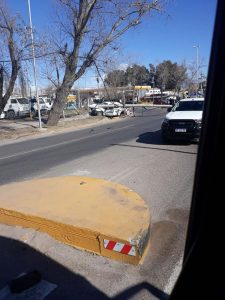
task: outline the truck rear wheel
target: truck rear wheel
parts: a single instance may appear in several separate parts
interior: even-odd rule
[[[7,118],[11,120],[15,119],[15,112],[13,111],[8,111],[7,114]]]

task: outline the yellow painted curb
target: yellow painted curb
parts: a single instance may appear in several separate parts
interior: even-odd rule
[[[44,179],[34,180],[0,186],[0,222],[9,225],[16,225],[33,228],[40,231],[45,232],[59,240],[74,247],[83,249],[114,259],[134,264],[138,264],[141,260],[147,247],[149,239],[150,223],[150,215],[148,207],[140,196],[126,187],[122,185],[99,179],[85,177],[67,176]]]

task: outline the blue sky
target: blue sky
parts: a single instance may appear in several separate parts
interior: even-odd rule
[[[200,58],[204,59],[205,67],[201,70],[206,73],[210,53],[211,43],[214,21],[216,6],[216,0],[172,0],[168,6],[165,14],[155,16],[144,20],[142,24],[136,29],[126,33],[120,41],[123,54],[120,63],[137,63],[142,64],[148,67],[149,63],[157,64],[166,59],[181,63],[184,59],[188,64],[196,59],[196,49],[192,46],[197,44],[200,46],[199,51]],[[32,12],[33,24],[36,29],[44,29],[52,18],[53,14],[52,4],[55,0],[30,0]],[[13,11],[17,11],[22,15],[25,20],[28,20],[28,15],[27,0],[8,0],[6,1]]]
[[[192,45],[200,44],[199,55],[204,58],[207,65],[209,58],[216,6],[216,0],[174,0],[168,7],[167,12],[169,16],[165,15],[157,16],[153,18],[134,31],[127,33],[125,43],[127,51],[132,51],[135,55],[140,57],[139,60],[148,65],[149,62],[156,64],[165,59],[180,62],[185,59],[188,62],[196,58],[196,50]]]

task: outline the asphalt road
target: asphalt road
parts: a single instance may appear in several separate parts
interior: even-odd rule
[[[134,266],[124,264],[77,250],[56,241],[47,235],[28,229],[14,228],[4,225],[0,225],[0,250],[1,261],[0,270],[0,289],[6,281],[27,269],[38,268],[47,280],[58,284],[58,288],[46,299],[76,299],[75,295],[80,299],[151,299],[166,299],[166,293],[170,292],[180,270],[187,226],[196,158],[197,144],[163,144],[160,135],[160,125],[166,111],[158,108],[140,113],[135,117],[105,125],[68,133],[6,145],[0,147],[0,183],[3,184],[32,178],[67,175],[81,175],[101,178],[121,183],[129,187],[140,194],[149,205],[152,216],[151,243],[150,250],[142,265]]]
[[[156,131],[159,127],[160,122],[164,114],[164,110],[153,109],[149,109],[142,118],[142,113],[136,113],[137,117],[124,120],[120,122],[112,122],[112,125],[99,126],[74,132],[67,133],[21,142],[3,146],[0,147],[0,167],[1,171],[0,176],[0,184],[24,180],[25,179],[31,176],[36,176],[57,165],[95,153],[103,149],[122,142],[125,142],[148,131]]]

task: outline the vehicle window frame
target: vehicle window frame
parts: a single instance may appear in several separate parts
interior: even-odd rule
[[[176,103],[173,107],[171,111],[173,112],[182,111],[180,112],[185,111],[203,111],[204,107],[204,101],[200,100],[194,100],[192,101],[180,101]],[[202,105],[201,109],[191,109],[189,110],[190,109],[177,110],[177,108],[185,103],[187,104],[188,103],[192,104],[195,103],[198,102],[198,103],[202,102]]]
[[[224,91],[225,79],[224,75],[225,61],[224,53],[225,49],[225,41],[224,37],[225,31],[225,4],[224,0],[218,0],[211,51],[209,68],[207,78],[207,84],[203,115],[203,127],[201,133],[195,171],[194,183],[188,229],[187,231],[186,242],[183,260],[183,267],[169,298],[170,300],[185,299],[225,299],[224,278],[223,274],[224,256],[224,245],[221,240],[224,234],[224,210],[222,198],[217,200],[214,194],[220,195],[224,195],[223,180],[221,173],[225,164],[224,153],[224,144],[223,137],[225,133],[224,121],[225,105]]]
[[[29,100],[25,98],[20,98],[22,99],[17,99],[18,103],[22,105],[28,105],[29,104]],[[27,103],[23,103],[25,100],[26,102]],[[20,100],[21,101],[23,102],[21,104]]]

